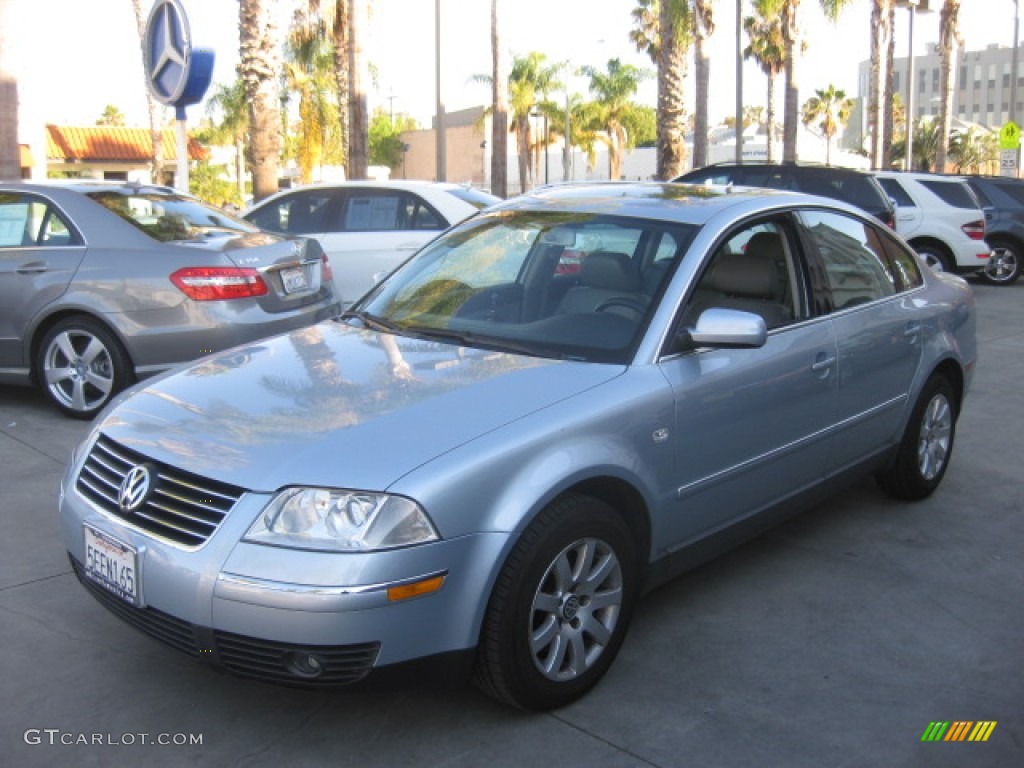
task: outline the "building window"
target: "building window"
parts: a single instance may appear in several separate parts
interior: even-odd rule
[[[968,74],[968,70],[966,65],[961,65],[959,72],[959,89],[965,89],[966,87]]]
[[[893,72],[893,92],[900,92],[900,72]]]
[[[919,86],[918,90],[921,94],[925,93],[926,89],[926,82],[927,70],[919,70]]]
[[[940,70],[937,68],[932,68],[932,86],[931,90],[934,92],[938,91],[940,87]]]

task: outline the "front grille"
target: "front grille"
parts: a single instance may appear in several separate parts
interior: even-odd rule
[[[138,608],[120,599],[87,577],[80,562],[71,556],[72,566],[81,583],[99,602],[117,616],[144,633],[188,655],[224,669],[239,676],[275,683],[308,688],[323,688],[340,687],[360,681],[371,672],[379,654],[380,642],[341,646],[300,645],[253,638],[194,625],[151,607]],[[296,655],[314,655],[322,670],[315,676],[298,672],[294,661]]]
[[[196,548],[205,542],[215,531],[244,491],[240,488],[208,479],[151,461],[142,454],[100,435],[83,466],[75,486],[80,494],[107,513],[144,531],[187,548]],[[146,465],[156,477],[147,498],[139,508],[129,512],[121,509],[118,498],[122,482],[132,467]]]
[[[371,671],[380,649],[380,643],[367,643],[348,646],[302,646],[255,639],[216,630],[214,636],[221,663],[229,670],[241,676],[276,681],[290,685],[331,686],[341,686],[357,682],[362,679]],[[315,656],[322,670],[316,677],[302,677],[297,675],[290,666],[289,657],[296,652]]]

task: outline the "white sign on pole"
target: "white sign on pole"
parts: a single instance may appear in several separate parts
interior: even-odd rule
[[[1018,159],[1019,149],[1003,149],[1000,153],[1000,175],[1006,177],[1017,177],[1018,173]]]

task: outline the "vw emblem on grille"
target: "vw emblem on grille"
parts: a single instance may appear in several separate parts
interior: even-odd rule
[[[118,495],[118,505],[123,512],[134,512],[144,503],[149,494],[151,487],[151,477],[149,469],[144,465],[136,465],[126,474],[119,488]]]

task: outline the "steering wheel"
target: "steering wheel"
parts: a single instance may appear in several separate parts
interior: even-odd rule
[[[646,313],[647,307],[640,300],[628,297],[612,297],[600,303],[594,310],[596,312],[603,312],[615,307],[622,307],[636,314],[638,319],[642,319]]]

